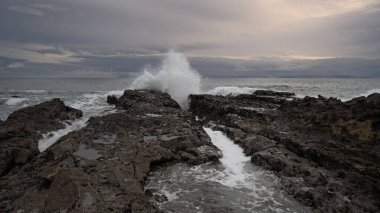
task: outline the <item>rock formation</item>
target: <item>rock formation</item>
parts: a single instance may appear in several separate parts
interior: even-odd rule
[[[253,163],[275,172],[281,179],[281,186],[297,199],[317,212],[376,212],[380,210],[380,94],[373,94],[367,97],[361,97],[345,102],[333,98],[317,97],[295,98],[293,93],[268,91],[257,91],[250,95],[231,96],[191,95],[190,111],[185,111],[168,95],[157,91],[139,90],[126,90],[120,98],[109,96],[106,101],[119,109],[115,113],[89,119],[86,127],[72,132],[62,137],[52,146],[42,153],[38,152],[37,145],[43,134],[66,127],[65,123],[82,116],[82,112],[66,106],[58,99],[22,109],[12,113],[6,121],[0,122],[0,212],[161,212],[152,199],[166,200],[166,197],[155,197],[154,192],[144,189],[145,181],[150,171],[162,166],[183,162],[193,165],[216,161],[221,157],[220,151],[211,143],[210,139],[204,131],[201,125],[209,125],[216,129],[221,130],[242,147]]]
[[[68,122],[82,116],[82,112],[67,106],[59,99],[53,99],[53,100],[34,106],[24,108],[10,114],[7,120],[3,122],[0,122],[0,175],[4,175],[15,166],[19,166],[24,164],[30,160],[34,156],[38,153],[38,140],[42,138],[42,135],[52,131],[60,129],[65,126],[64,122]]]
[[[62,138],[54,145],[39,155],[32,161],[0,178],[0,212],[12,211],[39,212],[111,212],[159,212],[158,208],[150,201],[152,194],[144,192],[144,182],[149,172],[157,166],[178,162],[186,162],[190,164],[199,164],[211,161],[216,161],[221,157],[219,151],[211,142],[209,138],[200,125],[191,121],[191,114],[180,109],[179,105],[166,94],[160,92],[139,90],[126,90],[123,96],[113,102],[120,110],[116,113],[103,116],[90,118],[86,127],[70,133]]]
[[[242,95],[235,97],[228,97],[205,95],[192,95],[190,108],[193,113],[202,119],[204,123],[211,121],[217,124],[214,128],[224,131],[232,139],[244,148],[246,154],[252,157],[252,162],[265,168],[276,172],[281,179],[284,189],[306,205],[313,207],[316,212],[375,212],[380,210],[380,124],[380,94],[373,94],[367,97],[361,97],[345,102],[332,98],[325,98],[321,96],[317,98],[306,97],[302,99],[295,98],[289,93],[280,93],[264,91],[258,91],[251,95]]]

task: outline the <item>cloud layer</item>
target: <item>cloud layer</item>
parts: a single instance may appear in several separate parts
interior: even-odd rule
[[[343,0],[339,1],[325,0],[304,1],[300,0],[207,0],[164,0],[160,1],[152,0],[127,1],[113,0],[104,1],[98,0],[58,0],[54,1],[42,0],[3,0],[0,4],[0,58],[0,64],[13,63],[8,60],[17,60],[16,64],[0,67],[0,76],[7,76],[16,70],[20,71],[17,75],[31,71],[36,75],[49,75],[48,69],[60,70],[67,73],[93,69],[95,74],[101,70],[110,70],[123,76],[139,71],[147,63],[155,64],[160,57],[168,50],[174,48],[185,53],[190,58],[203,64],[198,66],[200,72],[218,75],[218,71],[211,70],[212,62],[216,63],[214,67],[224,64],[231,69],[228,73],[225,67],[220,67],[219,75],[234,75],[238,72],[291,71],[326,73],[326,70],[317,70],[317,66],[326,69],[339,69],[342,73],[347,63],[331,63],[331,61],[349,61],[354,64],[356,71],[349,71],[350,75],[365,76],[369,73],[380,75],[373,71],[373,62],[380,58],[380,21],[380,2],[376,0]],[[316,66],[317,62],[324,64]],[[327,66],[342,66],[340,68]]]

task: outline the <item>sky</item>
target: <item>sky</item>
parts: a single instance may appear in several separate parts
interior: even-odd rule
[[[174,49],[186,55],[192,67],[204,76],[227,77],[380,77],[380,0],[215,0],[42,0],[0,0],[0,78],[16,77],[77,78],[85,77],[100,78],[132,77],[138,75],[147,66],[158,67],[168,51]]]

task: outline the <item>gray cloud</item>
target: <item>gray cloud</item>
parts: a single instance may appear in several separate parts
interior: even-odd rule
[[[49,69],[65,72],[81,70],[111,70],[119,76],[127,76],[131,73],[139,72],[148,63],[159,64],[159,60],[168,49],[175,48],[190,57],[200,72],[215,75],[226,75],[268,72],[293,72],[297,74],[311,71],[325,75],[329,74],[326,70],[335,70],[340,73],[345,69],[349,69],[350,76],[359,76],[378,75],[371,59],[380,58],[380,12],[380,4],[375,0],[362,1],[358,0],[329,1],[323,0],[308,1],[294,0],[238,0],[234,1],[226,0],[161,0],[120,1],[116,0],[103,1],[99,0],[57,0],[53,2],[49,0],[3,0],[0,5],[0,57],[21,60],[12,67],[20,73],[32,72],[36,75],[49,75]],[[338,57],[347,59],[331,59],[335,63],[323,58]],[[323,60],[305,60],[318,58]],[[336,75],[331,71],[331,77]],[[250,60],[236,60],[240,58]]]
[[[264,58],[252,60],[231,59],[212,57],[190,57],[189,61],[192,67],[205,77],[307,77],[380,77],[380,61],[375,59],[351,58],[337,58],[313,60],[289,60]],[[68,64],[51,64],[29,63],[23,67],[14,67],[14,69],[8,69],[9,65],[23,62],[9,61],[0,68],[0,77],[43,77],[47,78],[76,77],[109,78],[121,77],[126,78],[139,76],[147,65],[154,70],[158,70],[161,66],[163,56],[156,55],[150,56],[115,56],[111,57],[95,56],[84,57],[82,63]]]
[[[30,7],[14,5],[10,5],[12,6],[7,7],[8,10],[16,12],[28,14],[32,15],[41,16],[43,15],[43,12],[37,9]]]
[[[12,63],[7,66],[8,69],[12,69],[23,68],[25,65],[24,64],[19,62],[14,62],[16,63]]]

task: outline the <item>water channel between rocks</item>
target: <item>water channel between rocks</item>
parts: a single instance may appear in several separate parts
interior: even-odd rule
[[[209,128],[203,128],[211,139],[213,144],[219,148],[222,152],[223,156],[220,160],[221,163],[210,163],[197,166],[190,166],[183,164],[178,164],[164,168],[154,172],[149,176],[147,188],[155,191],[156,199],[161,209],[170,212],[268,212],[310,212],[310,210],[279,189],[278,179],[272,172],[266,171],[256,166],[250,162],[250,157],[245,156],[242,149],[220,131],[214,131]]]

